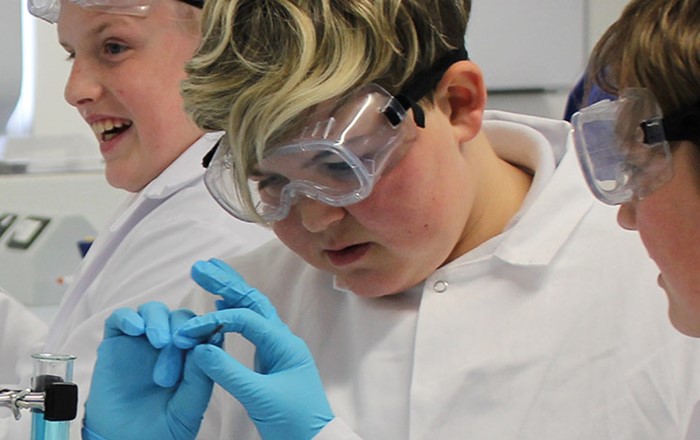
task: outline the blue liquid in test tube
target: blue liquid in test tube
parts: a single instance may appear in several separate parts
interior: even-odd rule
[[[44,412],[36,411],[32,413],[32,427],[31,440],[69,440],[69,422],[64,421],[58,422],[48,421],[44,420]]]
[[[74,356],[70,355],[50,354],[41,353],[32,355],[34,362],[34,375],[32,379],[32,387],[34,391],[43,391],[48,383],[53,382],[70,382],[72,379]],[[44,413],[37,409],[32,409],[32,421],[31,440],[69,440],[70,421],[48,421],[44,419]]]

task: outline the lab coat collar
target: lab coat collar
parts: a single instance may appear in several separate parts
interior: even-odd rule
[[[211,148],[214,143],[222,136],[222,132],[204,134],[157,177],[153,180],[141,191],[141,195],[145,198],[150,199],[162,199],[168,197],[202,176],[205,170],[201,162],[202,158]]]
[[[145,201],[157,202],[165,199],[203,176],[205,170],[200,160],[222,136],[223,132],[206,133],[201,137],[184,152],[166,169],[143,189],[127,198],[117,212],[116,216],[110,223],[109,230],[116,233],[133,216]]]
[[[568,240],[578,224],[594,203],[582,177],[572,146],[571,126],[567,122],[489,110],[485,115],[483,129],[499,157],[534,172],[533,182],[521,208],[502,234],[456,260],[455,263],[472,261],[492,255],[512,265],[533,266],[546,266],[553,260],[557,253]]]

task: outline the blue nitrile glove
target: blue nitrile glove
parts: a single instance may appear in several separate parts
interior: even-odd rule
[[[275,308],[267,297],[256,289],[252,287],[231,267],[220,259],[211,259],[207,261],[198,261],[192,266],[191,276],[194,281],[208,292],[221,296],[223,298],[216,301],[217,310],[230,309],[249,309],[259,314],[274,323],[286,326],[279,317]],[[255,359],[255,365],[257,372],[262,369],[256,352]],[[188,346],[181,348],[190,348],[202,342],[201,340],[192,340]]]
[[[136,440],[148,439],[169,440],[187,440],[194,439],[198,431],[211,394],[212,382],[195,364],[189,352],[185,365],[183,380],[176,387],[164,388],[152,382],[152,372],[159,353],[143,336],[137,337],[123,335],[104,340],[98,350],[98,358],[93,375],[90,392],[86,405],[83,432],[83,439]]]
[[[247,284],[237,272],[223,261],[216,259],[211,259],[207,261],[197,261],[191,268],[191,278],[206,291],[223,297],[216,302],[218,310],[226,309],[243,308],[252,310],[271,321],[283,324],[274,307],[266,296]]]
[[[174,335],[175,345],[184,336],[187,340],[204,338],[221,325],[224,332],[237,332],[254,344],[257,350],[257,360],[263,370],[256,372],[248,369],[220,348],[210,344],[197,345],[191,352],[192,359],[202,371],[240,401],[255,424],[262,438],[266,440],[311,439],[334,417],[328,402],[313,358],[305,342],[294,334],[285,326],[267,319],[257,313],[247,309],[228,309],[193,318],[183,325]]]
[[[114,439],[124,440],[139,439],[177,440],[195,439],[211,394],[213,383],[198,367],[189,352],[185,361],[182,381],[169,388],[158,386],[153,380],[154,369],[162,351],[154,347],[145,335],[147,324],[141,315],[127,309],[119,309],[106,321],[105,338],[98,349],[98,356],[93,375],[90,392],[87,402],[82,438],[89,440]],[[186,315],[177,310],[168,321],[179,322]],[[141,332],[137,337],[128,334]]]
[[[181,379],[184,354],[181,349],[172,344],[172,333],[183,323],[195,314],[187,309],[176,310],[171,313],[165,304],[154,301],[141,305],[138,309],[138,313],[128,308],[117,309],[108,318],[105,324],[105,339],[114,336],[125,334],[132,336],[138,336],[145,335],[154,348],[160,349],[158,360],[153,371],[153,379],[155,383],[163,387],[172,387]]]

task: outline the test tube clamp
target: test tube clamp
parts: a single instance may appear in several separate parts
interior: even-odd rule
[[[18,421],[21,417],[20,410],[25,409],[36,410],[44,413],[44,420],[49,421],[69,421],[75,419],[77,412],[78,390],[76,383],[62,382],[60,377],[48,375],[37,377],[38,383],[35,387],[38,391],[27,388],[19,390],[5,389],[0,390],[0,407],[8,407]]]

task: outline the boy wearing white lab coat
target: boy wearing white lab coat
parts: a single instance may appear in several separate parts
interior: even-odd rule
[[[697,343],[675,333],[663,313],[664,295],[654,284],[655,270],[636,237],[617,228],[613,210],[594,201],[577,167],[569,123],[485,110],[486,94],[482,73],[461,47],[472,2],[433,0],[362,2],[249,2],[239,8],[214,0],[203,21],[208,36],[188,68],[184,97],[199,126],[227,130],[229,136],[214,152],[205,180],[217,200],[236,217],[270,224],[281,242],[272,242],[243,257],[199,263],[192,269],[195,280],[210,293],[194,292],[184,304],[202,316],[184,322],[182,311],[173,311],[170,322],[157,314],[119,311],[108,322],[88,402],[84,433],[93,438],[138,438],[139,431],[115,430],[124,424],[104,416],[115,404],[135,427],[166,438],[251,439],[319,438],[408,439],[681,439],[700,390],[696,372],[700,361]],[[182,379],[174,389],[150,386],[142,399],[133,399],[135,391],[153,383],[151,366],[160,372],[163,351],[144,333],[151,324],[172,335],[175,346],[188,350]],[[138,352],[148,366],[136,372],[119,360]],[[252,345],[228,334],[221,350],[212,332],[241,333]],[[141,415],[156,400],[158,424]],[[207,408],[211,379],[218,384]]]

